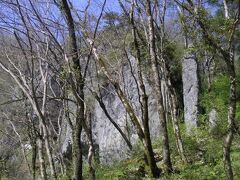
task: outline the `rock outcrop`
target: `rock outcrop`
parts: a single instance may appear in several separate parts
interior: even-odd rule
[[[129,154],[129,150],[126,143],[120,134],[117,130],[108,119],[103,111],[97,102],[95,102],[94,106],[94,118],[92,123],[92,127],[94,143],[97,144],[99,156],[101,163],[106,164],[110,164],[115,161],[121,160],[127,158]],[[132,144],[133,145],[137,142],[138,138],[135,130],[125,110],[120,100],[116,94],[112,85],[108,84],[103,88],[101,93],[103,97],[103,101],[109,114],[115,121],[127,136]],[[132,56],[130,59],[132,66],[132,70],[127,62],[122,68],[123,75],[121,87],[127,95],[130,101],[133,106],[136,113],[141,117],[140,107],[139,103],[139,99],[136,82],[132,74],[136,77],[137,69],[135,66],[135,60]],[[160,127],[159,118],[157,110],[155,98],[153,94],[153,90],[146,79],[146,90],[149,97],[148,103],[149,107],[150,131],[152,139],[156,138],[160,133]],[[62,141],[62,147],[61,149],[63,153],[68,149],[69,143],[71,140],[71,131],[67,124],[63,133],[67,136]]]
[[[116,160],[120,160],[126,158],[128,155],[128,148],[124,140],[105,115],[104,113],[96,102],[95,115],[95,121],[96,125],[94,131],[96,142],[99,146],[99,150],[100,160],[103,163],[110,163]],[[137,142],[137,135],[129,117],[126,112],[120,100],[116,95],[112,86],[110,84],[105,91],[105,95],[103,99],[104,102],[108,111],[115,121],[127,135],[133,145]],[[124,76],[123,80],[124,86],[125,91],[134,108],[136,113],[140,116],[140,106],[139,106],[137,86],[135,81],[132,75],[131,70],[128,63],[126,63],[123,68]],[[153,138],[158,136],[160,132],[159,129],[159,120],[155,102],[154,97],[152,94],[152,89],[149,84],[145,83],[147,84],[146,90],[147,89],[149,97],[149,107],[150,129],[150,133]],[[134,73],[136,77],[136,68],[133,68]],[[131,60],[134,67],[134,61],[135,61],[132,57]]]
[[[216,128],[217,122],[217,113],[216,109],[212,109],[209,113],[208,117],[209,115],[209,125],[212,130],[215,126]]]
[[[184,118],[186,125],[188,133],[189,131],[190,133],[193,128],[197,127],[198,105],[199,82],[198,79],[198,66],[197,64],[195,55],[191,54],[186,55],[182,63],[182,73],[183,89],[184,109]]]

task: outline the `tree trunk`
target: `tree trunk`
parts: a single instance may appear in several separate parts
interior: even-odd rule
[[[66,175],[66,167],[64,162],[62,153],[60,152],[59,156],[58,154],[60,165],[61,171],[61,175]]]
[[[172,105],[172,111],[171,109],[172,116],[171,114],[172,118],[173,128],[176,141],[176,145],[178,150],[178,152],[183,162],[187,163],[188,162],[186,157],[185,155],[184,148],[182,140],[181,135],[179,124],[177,117],[177,106],[176,93],[175,95],[171,93],[170,94],[171,102],[170,102]]]
[[[82,126],[80,118],[80,110],[78,107],[78,109],[75,127],[73,128],[72,135],[72,147],[73,171],[73,175],[72,179],[75,180],[82,180],[82,153],[81,140]]]
[[[146,93],[146,90],[145,85],[143,79],[143,75],[141,59],[141,55],[139,46],[137,38],[136,29],[134,19],[134,12],[135,4],[134,0],[132,0],[132,8],[130,16],[130,20],[132,27],[132,35],[134,40],[134,44],[136,51],[137,69],[137,73],[138,77],[137,81],[140,94],[140,104],[142,112],[143,129],[145,137],[144,139],[145,141],[145,153],[147,157],[148,164],[150,168],[152,176],[156,178],[160,177],[160,171],[158,167],[157,166],[154,156],[150,134],[149,123],[148,103],[148,97]]]
[[[70,65],[74,70],[74,72],[70,71],[69,76],[70,74],[70,79],[71,89],[73,94],[76,99],[78,107],[77,114],[76,123],[75,121],[75,126],[73,129],[73,145],[72,143],[73,149],[73,156],[74,176],[73,180],[82,180],[82,160],[81,139],[82,125],[85,121],[84,112],[85,107],[84,106],[84,80],[82,76],[81,69],[81,67],[78,54],[77,41],[76,37],[74,21],[67,0],[61,0],[61,4],[60,11],[62,11],[65,17],[68,28],[69,38],[69,53]],[[73,78],[77,79],[76,80],[76,84],[75,82]]]
[[[35,142],[31,144],[32,148],[32,176],[33,180],[37,179],[36,178],[36,165],[37,151],[37,147],[36,142]]]
[[[40,173],[43,180],[47,180],[47,176],[45,164],[45,160],[44,156],[43,147],[42,130],[42,128],[43,127],[39,126],[40,130],[40,136],[37,141],[38,141],[38,153],[39,157],[40,169]]]
[[[157,107],[160,120],[160,128],[162,137],[163,149],[163,159],[165,167],[167,172],[172,172],[173,170],[170,156],[170,152],[168,134],[166,118],[163,105],[163,99],[161,89],[161,80],[159,76],[158,63],[156,52],[155,35],[154,29],[153,20],[151,9],[151,4],[150,0],[146,0],[146,10],[148,18],[149,38],[149,43],[151,60],[154,82],[154,87],[156,92],[157,102]]]
[[[50,170],[51,174],[55,180],[56,178],[57,180],[57,176],[56,174],[54,162],[51,148],[50,143],[49,136],[47,128],[45,124],[41,123],[41,124],[43,131],[43,137],[45,145],[46,152],[49,160]]]
[[[95,174],[94,161],[93,163],[94,157],[94,147],[92,133],[92,115],[93,114],[89,113],[89,129],[88,127],[89,131],[89,143],[88,156],[89,172],[90,178],[91,180],[95,180],[96,179]]]
[[[160,175],[160,171],[158,167],[157,166],[156,161],[154,157],[154,153],[153,151],[151,139],[150,135],[149,124],[148,107],[148,103],[147,105],[148,99],[147,101],[148,97],[146,96],[141,97],[143,98],[142,103],[143,101],[143,109],[145,109],[143,115],[144,116],[143,123],[144,128],[145,142],[145,146],[146,152],[148,163],[150,167],[151,173],[153,177],[158,178]]]
[[[180,130],[178,118],[177,120],[177,114],[178,100],[176,91],[171,81],[169,68],[164,59],[163,65],[164,63],[164,71],[167,83],[166,83],[170,101],[169,103],[170,105],[172,121],[175,138],[176,144],[177,149],[180,156],[183,162],[187,163],[187,158],[185,155],[183,143]]]
[[[37,142],[38,144],[37,140],[38,142],[37,136],[36,129],[33,123],[34,122],[30,122],[30,125],[28,130],[28,134],[30,141],[30,143],[32,148],[31,161],[32,175],[32,179],[35,180],[36,178],[36,168],[37,152],[37,146],[38,146]],[[28,116],[27,117],[28,119]]]
[[[223,150],[225,170],[227,175],[228,180],[233,180],[233,172],[232,167],[230,154],[231,150],[231,146],[233,139],[234,132],[236,127],[235,126],[236,106],[236,78],[234,62],[234,54],[233,50],[230,50],[229,57],[224,57],[227,64],[229,76],[230,84],[229,102],[228,117],[228,132],[225,139],[224,143],[224,147]]]

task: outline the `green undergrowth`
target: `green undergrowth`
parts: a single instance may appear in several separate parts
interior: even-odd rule
[[[191,135],[187,134],[183,123],[180,127],[186,155],[189,162],[187,163],[182,162],[176,148],[175,139],[171,122],[168,123],[169,127],[169,136],[172,162],[174,169],[174,173],[168,174],[162,172],[160,179],[169,180],[217,180],[226,179],[223,161],[223,144],[227,131],[227,117],[228,105],[229,83],[228,76],[220,75],[213,81],[210,92],[207,89],[201,92],[200,100],[200,104],[202,111],[199,117],[199,127],[191,132]],[[96,165],[96,180],[135,180],[142,179],[144,180],[151,179],[149,167],[145,165],[142,145],[138,142],[134,147],[132,153],[128,159],[108,165]],[[234,174],[235,179],[240,179],[240,144],[239,146],[240,138],[240,134],[235,134],[231,150],[231,155]],[[161,157],[161,139],[156,139],[152,141],[153,147],[157,157]],[[208,114],[213,109],[215,109],[217,113],[216,121],[216,125],[210,128],[210,125],[208,121]],[[238,86],[237,95],[237,107],[236,118],[237,124],[239,124],[240,118],[240,90]],[[88,168],[86,164],[84,167],[84,179],[89,179],[88,174]],[[163,169],[162,161],[159,161],[157,164],[160,169]],[[240,77],[238,74],[237,82],[240,83]]]
[[[175,172],[171,174],[162,173],[161,179],[168,180],[188,179],[211,180],[226,179],[223,162],[223,138],[220,138],[214,134],[203,128],[198,128],[200,129],[194,131],[191,136],[184,134],[183,135],[185,151],[188,158],[189,163],[185,164],[181,160],[176,149],[173,133],[170,127],[170,144],[172,156],[172,160]],[[142,149],[140,145],[136,145],[131,156],[130,155],[129,159],[118,162],[111,165],[96,165],[96,179],[101,180],[133,180],[144,179],[142,180],[153,179],[150,175],[150,171],[148,167],[144,164],[143,153]],[[232,146],[232,150],[231,154],[235,178],[240,180],[240,147],[236,144],[239,142],[240,138],[236,136]],[[161,156],[161,141],[157,139],[153,143],[154,150],[158,156]],[[85,164],[84,175],[85,179],[89,179],[88,174],[88,168]],[[157,163],[158,167],[162,169],[162,162],[160,161]],[[143,175],[140,169],[144,167],[145,174]]]

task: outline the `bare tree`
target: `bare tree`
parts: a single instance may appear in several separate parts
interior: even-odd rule
[[[156,51],[155,32],[154,27],[154,23],[151,8],[151,1],[147,0],[146,3],[146,10],[148,18],[148,22],[149,40],[150,54],[151,58],[151,62],[154,80],[154,87],[156,91],[157,100],[158,112],[160,119],[160,124],[162,136],[163,150],[163,160],[167,170],[167,172],[171,172],[173,171],[170,154],[169,142],[167,128],[166,115],[164,111],[163,103],[163,99],[161,89],[161,80],[159,76],[158,63]]]

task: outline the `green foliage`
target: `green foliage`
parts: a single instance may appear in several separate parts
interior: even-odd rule
[[[237,102],[237,106],[236,117],[237,122],[239,122],[240,120],[240,102]]]
[[[224,75],[220,75],[220,76],[216,78],[212,84],[211,90],[209,93],[207,90],[203,92],[201,99],[201,105],[203,105],[207,110],[211,110],[213,108],[222,108],[218,110],[224,110],[222,109],[227,106],[228,100],[229,82],[228,77]],[[222,107],[223,105],[224,107]]]
[[[168,67],[170,73],[169,75],[174,86],[179,94],[183,93],[182,92],[182,78],[181,80],[182,74],[182,68],[181,63],[184,52],[183,46],[179,43],[175,43],[171,42],[171,43],[166,44],[165,50],[164,55],[165,53],[166,64]]]
[[[211,180],[218,179],[226,179],[224,168],[222,155],[223,153],[222,147],[223,139],[216,136],[210,132],[207,126],[202,126],[199,128],[194,130],[191,135],[186,134],[182,132],[182,136],[184,143],[185,151],[189,161],[189,164],[182,164],[177,154],[176,149],[173,145],[174,141],[172,133],[173,133],[171,129],[169,130],[170,134],[171,147],[173,162],[174,160],[175,168],[180,172],[174,174],[168,175],[164,175],[162,179],[196,179],[203,180],[207,179]],[[239,142],[239,136],[238,139],[235,139],[232,149],[232,155],[234,174],[236,178],[240,178],[238,171],[240,165],[239,160],[240,151],[237,145],[238,140]],[[184,126],[180,128],[184,131]]]
[[[204,88],[200,98],[200,105],[204,108],[205,112],[204,114],[200,115],[200,123],[203,125],[207,125],[208,115],[211,110],[214,109],[217,111],[217,126],[213,129],[213,133],[217,134],[221,136],[225,134],[226,129],[227,125],[228,103],[229,93],[229,79],[227,75],[221,75],[221,74],[217,76],[213,82],[211,88],[211,92],[207,91],[207,88]],[[236,118],[238,122],[240,119],[240,103],[238,99],[237,104]],[[238,86],[237,92],[237,96],[238,98],[240,94],[240,90]],[[238,74],[237,79],[237,83],[238,85],[240,81],[240,77]]]
[[[57,178],[60,180],[70,180],[70,178],[68,176],[62,175]]]
[[[170,145],[172,160],[174,165],[175,173],[171,174],[167,174],[163,173],[161,179],[165,180],[192,179],[201,180],[205,180],[226,179],[222,155],[223,153],[222,145],[223,143],[223,139],[217,137],[213,134],[204,126],[197,129],[190,135],[182,133],[182,137],[184,142],[185,151],[188,158],[189,162],[188,164],[184,164],[181,160],[176,149],[174,135],[172,127],[170,125],[169,130],[169,135]],[[112,180],[118,179],[123,180],[127,179],[132,180],[140,179],[147,180],[151,180],[150,176],[150,172],[148,168],[144,163],[143,154],[144,153],[141,145],[142,144],[138,143],[134,146],[133,151],[129,159],[116,163],[107,166],[99,165],[96,168],[96,179],[103,180],[107,179]],[[238,136],[233,143],[232,150],[232,157],[234,173],[236,179],[240,178],[240,174],[238,170],[240,167],[240,150],[237,144],[240,138]],[[161,153],[161,139],[156,139],[153,143],[154,152]],[[141,177],[138,171],[140,166],[144,166],[146,174],[145,177]],[[83,171],[85,171],[84,175],[85,179],[88,179],[88,170],[86,165]],[[163,163],[159,161],[158,165],[161,169]],[[184,133],[184,125],[180,126]]]
[[[66,78],[67,79],[69,71],[68,73],[68,66],[66,65],[65,64],[62,68],[62,69],[59,75],[59,77],[63,82]]]
[[[217,111],[217,125],[214,130],[216,132],[223,135],[227,126],[227,113],[228,109],[229,83],[228,77],[224,75],[220,75],[213,81],[211,90],[209,93],[207,90],[203,92],[200,98],[200,102],[201,106],[205,109],[205,114],[201,115],[200,116],[200,123],[203,125],[207,125],[208,115],[211,110],[214,109]]]
[[[113,180],[117,179],[122,180],[128,179],[131,180],[135,180],[136,178],[140,178],[140,175],[137,170],[138,169],[140,164],[142,164],[141,160],[138,159],[140,158],[134,157],[131,159],[123,161],[110,165],[97,165],[96,170],[96,179],[101,180]],[[87,165],[85,168],[84,179],[89,179]]]

